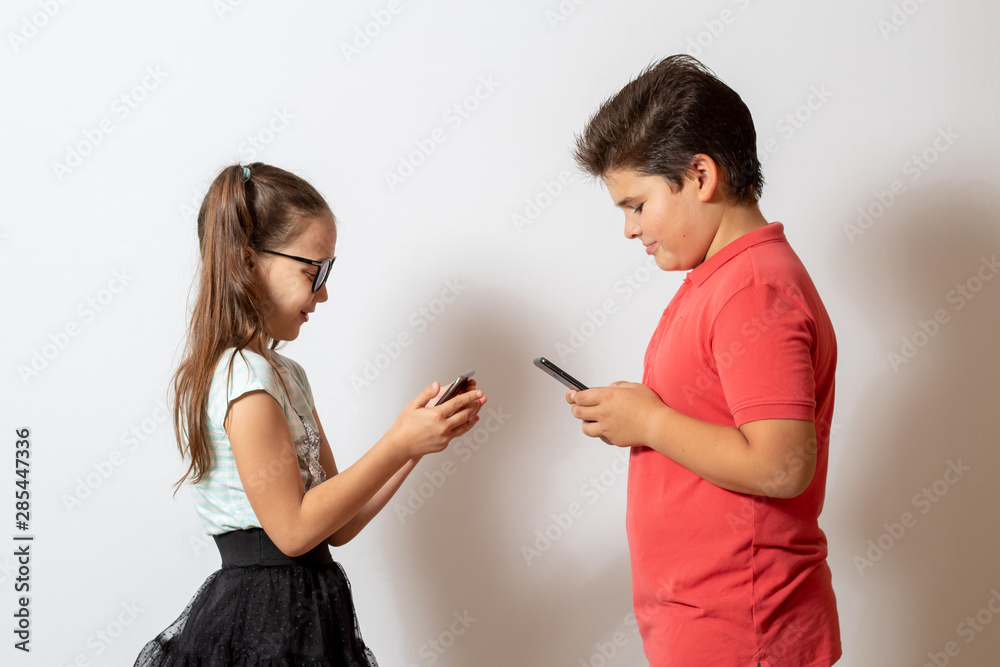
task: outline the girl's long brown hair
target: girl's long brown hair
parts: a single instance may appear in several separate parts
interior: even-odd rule
[[[320,215],[332,215],[328,205],[318,191],[301,178],[284,170],[259,162],[248,165],[250,176],[245,182],[243,165],[226,166],[212,183],[199,211],[197,223],[201,262],[197,298],[192,311],[184,357],[173,378],[175,402],[173,415],[175,434],[181,454],[191,463],[175,486],[175,493],[187,478],[193,483],[199,482],[211,466],[207,418],[207,401],[215,369],[226,348],[261,350],[277,372],[276,363],[269,353],[279,342],[268,337],[265,327],[266,293],[254,270],[255,252],[250,248],[278,249],[291,242],[301,230],[303,219]]]

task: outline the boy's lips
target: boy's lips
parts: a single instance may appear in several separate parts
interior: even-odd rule
[[[655,250],[658,246],[658,242],[655,241],[645,246],[647,255],[652,255]]]

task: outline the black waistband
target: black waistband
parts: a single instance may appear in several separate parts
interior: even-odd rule
[[[278,565],[295,565],[316,566],[333,564],[333,560],[327,544],[322,542],[310,551],[297,557],[289,557],[279,550],[261,528],[251,528],[244,530],[237,530],[213,536],[221,554],[223,567],[243,567],[253,565],[273,566]]]

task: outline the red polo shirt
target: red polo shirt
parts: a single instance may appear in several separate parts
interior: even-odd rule
[[[718,487],[648,447],[632,448],[628,481],[627,529],[632,567],[634,604],[645,651],[652,667],[757,667],[829,667],[841,656],[838,616],[827,562],[827,542],[817,522],[824,501],[836,358],[836,340],[830,320],[809,275],[786,240],[781,223],[772,223],[738,238],[690,272],[664,312],[646,351],[643,383],[655,391],[666,405],[697,419],[731,427],[762,419],[813,420],[818,434],[815,476],[806,491],[792,500],[736,493]]]

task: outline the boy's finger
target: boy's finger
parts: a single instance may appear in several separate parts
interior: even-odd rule
[[[574,398],[573,402],[577,405],[582,406],[591,406],[599,404],[601,395],[598,390],[594,388],[575,392]]]

